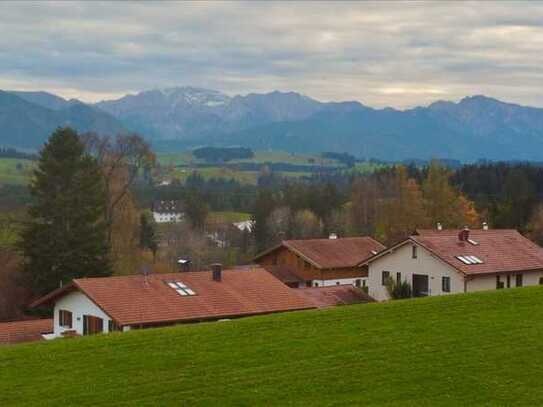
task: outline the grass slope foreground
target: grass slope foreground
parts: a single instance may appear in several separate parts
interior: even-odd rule
[[[543,287],[530,287],[492,292],[342,307],[318,311],[307,311],[213,323],[207,323],[110,335],[4,347],[0,349],[0,406],[67,405],[345,405],[392,405],[429,406],[452,405],[543,405]]]

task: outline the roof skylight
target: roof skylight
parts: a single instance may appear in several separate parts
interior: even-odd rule
[[[176,291],[179,295],[184,296],[192,296],[196,295],[196,293],[182,282],[168,282],[167,284]]]
[[[479,245],[480,244],[476,241],[472,239],[468,239],[467,241],[471,244],[475,246]]]
[[[469,265],[478,264],[483,264],[484,262],[480,259],[478,257],[469,255],[464,255],[466,256],[456,256],[457,259],[461,261],[465,264]]]

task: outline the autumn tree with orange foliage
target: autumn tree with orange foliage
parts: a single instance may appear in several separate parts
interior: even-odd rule
[[[452,186],[449,181],[451,174],[449,170],[436,161],[432,161],[428,169],[428,174],[422,185],[422,189],[424,200],[424,206],[428,217],[432,225],[436,225],[438,222],[442,224],[444,228],[460,228],[464,226],[470,226],[475,227],[479,225],[480,218],[475,208],[474,204]]]
[[[391,180],[392,193],[392,197],[383,199],[382,200],[378,210],[378,217],[376,229],[377,238],[382,241],[388,243],[393,243],[403,239],[419,228],[428,226],[428,217],[425,210],[421,189],[415,179],[408,178],[406,170],[404,166],[397,166],[395,174]]]

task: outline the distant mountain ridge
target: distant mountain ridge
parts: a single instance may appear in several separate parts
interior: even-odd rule
[[[467,97],[458,102],[438,101],[428,106],[404,110],[390,108],[375,109],[356,102],[322,102],[294,92],[277,92],[230,96],[217,91],[193,87],[176,87],[172,88],[150,90],[90,105],[76,100],[67,100],[46,92],[16,92],[0,91],[0,145],[28,148],[37,148],[57,125],[71,125],[82,131],[90,130],[110,134],[126,130],[140,132],[158,149],[181,149],[207,145],[235,145],[267,150],[281,150],[293,152],[348,152],[362,158],[376,158],[389,160],[447,158],[469,161],[481,158],[500,160],[543,160],[543,109],[516,105],[480,95]]]
[[[70,126],[80,131],[93,131],[103,134],[115,134],[124,130],[123,125],[111,115],[96,108],[76,100],[68,101],[55,95],[44,92],[8,92],[0,90],[0,145],[26,149],[38,149],[46,141],[48,137],[58,126]]]

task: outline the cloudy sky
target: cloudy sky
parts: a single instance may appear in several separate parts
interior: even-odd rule
[[[543,106],[543,2],[520,3],[492,2],[362,2],[357,3],[317,2],[219,2],[188,3],[68,2],[0,2],[0,89],[46,90],[65,96],[90,101],[112,98],[145,89],[190,85],[220,90],[230,94],[284,90],[294,90],[321,100],[357,100],[372,106],[392,106],[402,108],[427,104],[438,99],[457,100],[467,95],[483,94],[522,104]]]

